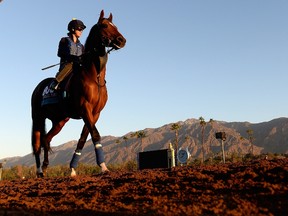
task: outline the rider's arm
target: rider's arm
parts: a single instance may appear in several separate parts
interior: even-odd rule
[[[67,39],[68,38],[61,38],[61,39],[59,43],[57,56],[61,58],[61,61],[69,61],[70,52],[69,43]]]

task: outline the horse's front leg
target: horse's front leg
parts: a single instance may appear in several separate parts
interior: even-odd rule
[[[46,135],[42,138],[42,142],[44,143],[44,158],[42,166],[42,170],[44,175],[48,174],[47,173],[47,168],[49,164],[49,159],[48,155],[49,151],[52,151],[50,147],[50,144],[54,136],[56,136],[62,129],[66,123],[69,119],[70,118],[66,118],[60,121],[52,121],[52,127]]]
[[[104,157],[104,153],[101,142],[101,137],[95,125],[92,128],[93,132],[91,136],[95,138],[93,139],[92,137],[92,139],[94,146],[95,150],[96,160],[97,165],[101,167],[101,171],[104,172],[109,171],[107,167],[106,166]]]
[[[89,118],[84,118],[83,119],[91,135],[92,141],[94,145],[95,149],[96,161],[97,165],[101,167],[101,171],[104,172],[109,171],[107,167],[106,166],[104,158],[104,154],[101,142],[101,137],[95,125],[99,117],[100,113],[98,113],[94,118],[92,122]],[[89,115],[87,116],[89,117]]]
[[[89,132],[88,128],[84,125],[81,134],[80,139],[78,141],[77,146],[70,163],[71,175],[72,177],[76,176],[76,170],[78,163],[80,159],[81,153],[87,139]]]

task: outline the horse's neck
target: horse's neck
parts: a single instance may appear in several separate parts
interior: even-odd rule
[[[85,45],[85,51],[87,55],[87,61],[83,64],[86,65],[85,68],[86,68],[84,73],[92,79],[94,80],[100,78],[98,77],[103,77],[104,80],[105,78],[105,73],[107,60],[108,58],[105,46],[103,44],[100,35],[96,35],[95,37],[91,38],[91,36],[88,36],[89,40],[88,38]]]
[[[104,49],[104,54],[102,57],[99,53],[98,50],[94,50],[90,52],[89,55],[84,64],[84,70],[82,70],[83,76],[90,80],[94,80],[97,82],[104,82],[106,73],[106,65],[108,58],[108,56]]]

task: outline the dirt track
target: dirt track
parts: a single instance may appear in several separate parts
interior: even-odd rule
[[[67,177],[5,181],[0,181],[0,215],[118,215],[246,215],[288,215],[288,158],[275,160],[262,160],[246,163],[238,163],[219,165],[179,167],[171,169],[161,169],[130,172],[112,172],[108,174],[91,176],[79,176],[75,178]]]

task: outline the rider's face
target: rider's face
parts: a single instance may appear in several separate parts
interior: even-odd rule
[[[74,31],[76,37],[79,38],[81,37],[83,30],[79,29],[78,29]]]

